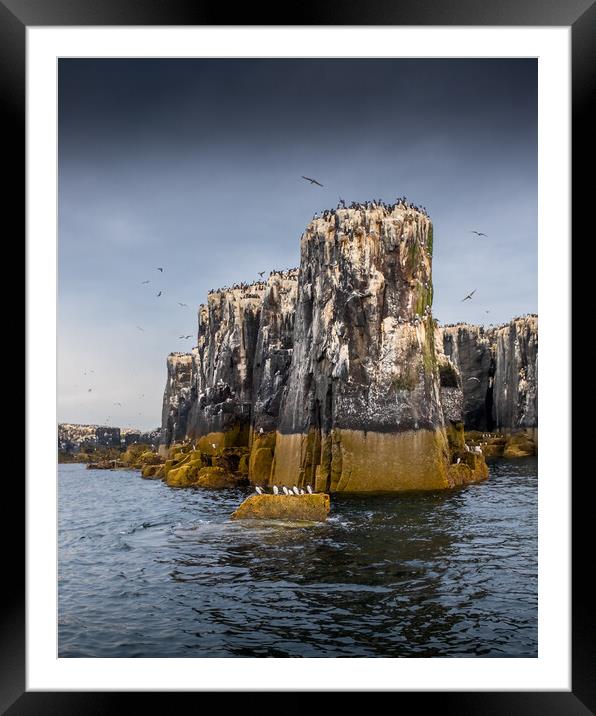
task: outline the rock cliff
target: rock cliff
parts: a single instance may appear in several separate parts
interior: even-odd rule
[[[443,415],[432,314],[432,224],[424,213],[397,207],[389,210],[383,206],[369,209],[340,209],[312,221],[301,238],[301,267],[298,288],[292,360],[280,410],[271,480],[272,484],[312,484],[323,491],[362,491],[441,488],[449,486],[449,456]]]
[[[468,430],[488,430],[511,431],[537,428],[538,320],[537,315],[528,315],[512,320],[509,324],[486,328],[465,324],[442,327],[438,332],[445,354],[461,373],[464,403],[463,407],[465,426]]]
[[[477,460],[455,467],[455,451],[463,446],[462,381],[455,363],[443,350],[432,315],[432,261],[433,225],[426,214],[410,206],[369,203],[325,212],[310,224],[302,236],[300,269],[271,273],[267,281],[212,291],[199,312],[199,341],[192,354],[170,356],[164,403],[163,447],[188,438],[207,454],[235,447],[249,448],[249,478],[258,484],[312,485],[323,491],[370,491],[444,488],[487,476]]]
[[[185,439],[188,431],[188,415],[192,402],[192,377],[193,355],[186,353],[171,353],[167,359],[167,378],[163,401],[161,443],[168,445]]]

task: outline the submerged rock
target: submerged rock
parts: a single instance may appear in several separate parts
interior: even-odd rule
[[[231,519],[279,519],[295,521],[325,521],[330,509],[330,499],[328,494],[316,493],[315,494],[293,495],[289,496],[285,495],[256,494],[248,497],[231,516]]]

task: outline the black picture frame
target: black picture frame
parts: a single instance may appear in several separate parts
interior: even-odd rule
[[[364,25],[571,26],[572,38],[573,217],[579,223],[581,207],[591,206],[592,181],[583,177],[591,178],[591,128],[590,99],[596,96],[595,68],[596,64],[596,7],[592,0],[495,0],[483,3],[478,0],[422,0],[406,3],[387,0],[370,0],[362,5],[346,1],[291,6],[291,18],[248,4],[234,12],[234,23],[229,23],[230,9],[221,5],[179,0],[69,0],[0,0],[0,93],[5,143],[4,158],[4,210],[13,216],[16,232],[25,228],[25,34],[27,26],[202,25]],[[589,498],[590,476],[587,472],[573,489],[572,507],[574,551],[572,557],[572,692],[433,692],[397,693],[401,701],[414,697],[421,704],[460,714],[582,714],[596,712],[596,623],[589,585],[592,573],[581,552],[583,544],[593,552],[592,518],[582,513],[594,503]],[[11,574],[2,591],[0,666],[0,709],[11,716],[23,714],[100,714],[119,707],[139,707],[139,694],[100,692],[25,692],[25,552],[24,525],[24,484],[6,475],[3,487],[4,505],[9,507],[16,521],[2,520],[4,557],[15,561],[11,567],[5,564],[5,574]],[[153,707],[162,702],[162,694],[150,694]],[[197,708],[196,694],[178,693],[180,697],[193,698]]]

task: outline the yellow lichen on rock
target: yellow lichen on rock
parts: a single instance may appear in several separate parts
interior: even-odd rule
[[[449,452],[445,431],[420,430],[395,433],[384,433],[335,429],[328,438],[321,441],[312,435],[278,435],[272,484],[304,486],[308,484],[315,485],[316,489],[334,492],[387,492],[443,489],[450,486],[447,471]]]
[[[315,494],[295,495],[290,496],[284,495],[255,494],[247,498],[232,515],[230,519],[279,519],[297,521],[325,521],[330,509],[330,499],[328,494],[316,493]]]
[[[474,453],[467,453],[461,458],[459,463],[450,464],[448,472],[449,486],[453,487],[470,484],[482,481],[489,477],[489,471],[483,455],[479,455]]]
[[[240,476],[236,476],[228,472],[224,469],[220,467],[203,467],[198,473],[196,483],[197,487],[217,489],[233,488],[242,484],[246,484],[246,480]]]
[[[199,466],[196,464],[186,464],[169,470],[166,476],[166,481],[169,486],[174,487],[187,487],[196,483],[199,470]]]

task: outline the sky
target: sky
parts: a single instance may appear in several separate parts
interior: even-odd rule
[[[340,196],[348,202],[379,198],[390,203],[399,195],[427,208],[434,225],[434,316],[442,322],[503,323],[523,313],[537,312],[537,65],[534,59],[60,59],[59,64],[59,172],[58,421],[152,428],[159,426],[168,352],[189,350],[196,344],[197,310],[210,288],[258,279],[257,272],[299,266],[299,238],[316,211],[336,206]],[[315,177],[324,187],[307,184],[300,176]],[[463,297],[475,288],[473,300],[462,302]],[[488,235],[479,239],[471,230]]]

